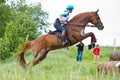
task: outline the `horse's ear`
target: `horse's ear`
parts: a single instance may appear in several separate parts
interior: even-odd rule
[[[99,9],[97,9],[96,13],[98,13]]]

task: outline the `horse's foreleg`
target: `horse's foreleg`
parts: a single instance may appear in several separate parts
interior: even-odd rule
[[[95,34],[91,35],[91,44],[92,44],[97,42],[95,35],[93,35]]]
[[[95,33],[90,32],[88,33],[87,33],[83,35],[83,39],[88,38],[86,37],[91,37],[91,44],[96,43],[96,38],[94,34]]]
[[[33,66],[39,63],[39,61],[42,61],[46,56],[48,52],[46,49],[42,49],[34,58],[33,62]]]

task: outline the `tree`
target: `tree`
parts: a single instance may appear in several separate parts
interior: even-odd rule
[[[1,29],[0,34],[0,38],[4,36],[4,34],[7,21],[8,23],[11,19],[11,17],[13,13],[12,14],[12,10],[9,5],[7,5],[3,3],[1,4],[0,5],[0,31]]]
[[[36,22],[37,26],[36,25],[37,28],[37,32],[39,36],[43,31],[46,32],[47,32],[47,28],[49,27],[49,23],[47,22],[48,16],[47,12],[43,11],[42,8],[41,3],[35,4],[37,5],[32,5],[32,3],[29,7],[25,2],[25,0],[17,0],[17,3],[13,2],[15,1],[11,2],[11,6],[14,10],[23,12],[24,13],[29,15],[29,17],[30,15],[32,19]]]
[[[45,11],[42,10],[40,3],[36,5],[32,6],[25,5],[24,0],[20,0],[20,1],[24,1],[22,2],[14,4],[16,3],[12,2],[12,4],[10,6],[3,4],[6,8],[5,12],[2,8],[3,12],[0,12],[1,15],[3,15],[3,17],[0,17],[0,21],[3,28],[0,27],[1,29],[0,35],[2,33],[0,40],[0,58],[4,59],[11,56],[12,54],[17,52],[19,46],[25,41],[27,34],[29,34],[29,40],[31,40],[39,36],[42,32],[44,30],[45,31],[47,29],[48,25],[47,21],[48,15]],[[42,30],[38,30],[38,29],[42,29]],[[2,7],[1,5],[0,7]]]
[[[0,3],[5,3],[5,0],[0,0]]]
[[[48,31],[46,31],[48,26],[49,26],[49,24],[46,19],[48,18],[48,14],[42,10],[41,4],[39,2],[37,5],[32,7],[32,16],[33,18],[37,23],[38,32],[42,32],[44,30],[46,32]],[[46,25],[47,23],[48,25]]]

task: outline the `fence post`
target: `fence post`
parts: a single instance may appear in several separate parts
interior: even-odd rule
[[[114,52],[116,49],[116,39],[115,37],[113,42]]]

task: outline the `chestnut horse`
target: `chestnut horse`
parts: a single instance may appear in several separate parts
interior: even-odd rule
[[[82,13],[78,14],[71,19],[67,24],[66,26],[68,27],[69,33],[68,37],[71,43],[72,44],[67,44],[64,46],[62,46],[61,42],[62,42],[60,38],[59,37],[58,39],[56,34],[48,34],[40,36],[36,39],[31,41],[26,41],[23,45],[21,52],[19,54],[19,59],[20,63],[23,67],[27,67],[28,65],[25,60],[24,58],[24,54],[27,50],[31,49],[33,53],[34,57],[33,61],[31,62],[33,66],[37,64],[41,61],[46,58],[47,54],[50,50],[53,50],[69,46],[71,46],[78,42],[83,40],[84,39],[88,37],[91,37],[91,43],[95,43],[96,41],[95,35],[91,32],[87,33],[84,33],[85,26],[90,22],[91,23],[95,25],[95,28],[96,26],[99,30],[103,30],[104,27],[98,14],[98,9],[97,11],[87,12]]]

